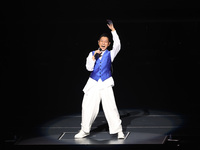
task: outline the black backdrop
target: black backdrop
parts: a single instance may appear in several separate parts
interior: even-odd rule
[[[82,90],[88,79],[89,73],[85,68],[85,64],[86,58],[90,51],[98,48],[97,41],[100,34],[104,32],[110,32],[106,25],[106,18],[112,19],[121,40],[122,48],[115,60],[113,64],[115,85],[114,90],[117,103],[119,109],[148,108],[173,111],[180,113],[197,113],[199,106],[199,69],[200,61],[199,42],[200,24],[199,7],[196,3],[180,2],[179,0],[169,1],[160,1],[156,0],[151,2],[144,0],[139,2],[129,1],[103,1],[99,2],[89,1],[76,2],[62,1],[27,1],[1,2],[1,32],[0,36],[1,48],[1,99],[4,110],[2,114],[6,117],[11,117],[11,120],[17,116],[29,116],[44,120],[50,116],[66,115],[81,112],[81,105],[83,94]]]

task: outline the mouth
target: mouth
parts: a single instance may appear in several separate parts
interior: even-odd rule
[[[101,48],[104,49],[105,47],[106,46],[102,45]]]

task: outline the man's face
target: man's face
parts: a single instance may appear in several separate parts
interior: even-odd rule
[[[99,47],[103,50],[103,51],[107,49],[107,48],[110,44],[109,39],[106,37],[101,37],[99,41],[98,42]]]

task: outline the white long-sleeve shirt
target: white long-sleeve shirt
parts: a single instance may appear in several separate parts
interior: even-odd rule
[[[114,81],[112,77],[111,77],[107,79],[106,79],[103,83],[101,79],[98,80],[98,82],[95,80],[89,77],[89,78],[83,90],[85,94],[86,93],[88,93],[86,92],[90,90],[89,89],[96,85],[98,85],[100,89],[110,86],[114,86]],[[113,47],[111,51],[110,49],[111,61],[112,63],[114,60],[114,59],[120,50],[121,49],[121,45],[119,37],[116,31],[111,31],[113,39]],[[93,60],[92,57],[93,56],[92,52],[90,52],[86,60],[86,69],[89,71],[93,71],[96,60]],[[102,56],[104,53],[105,52],[102,52]],[[100,59],[103,57],[98,58]]]

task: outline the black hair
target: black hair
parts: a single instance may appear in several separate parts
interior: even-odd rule
[[[100,35],[99,40],[103,37],[107,37],[110,43],[110,38],[108,34],[106,33],[104,33]]]

